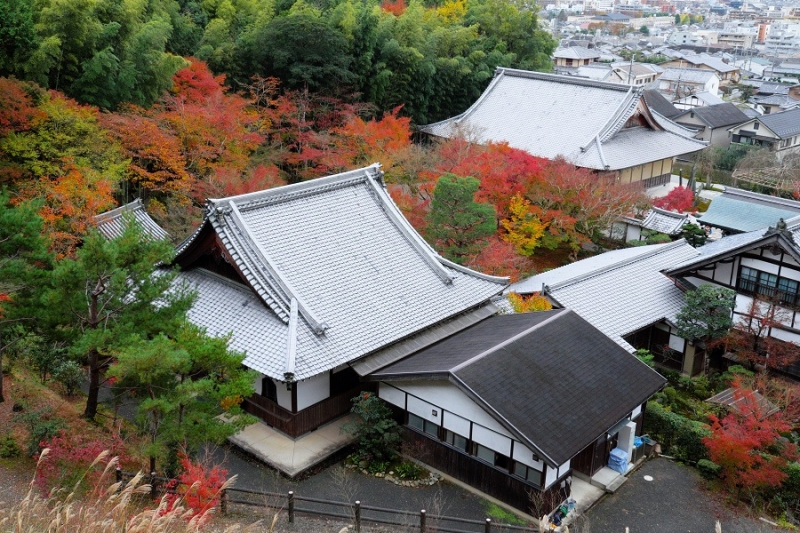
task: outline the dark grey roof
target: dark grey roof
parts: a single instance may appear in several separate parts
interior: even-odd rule
[[[599,436],[619,422],[663,385],[666,380],[570,310],[555,310],[545,312],[494,316],[444,341],[371,375],[372,379],[388,381],[406,379],[436,379],[444,376],[484,407],[510,431],[539,453],[550,464],[562,464],[573,457]]]
[[[649,89],[644,91],[643,96],[648,107],[663,116],[671,119],[682,112],[678,109],[658,91],[654,89]]]
[[[796,108],[778,113],[760,116],[758,120],[777,135],[784,139],[800,134],[800,108]]]
[[[750,118],[732,103],[727,102],[721,104],[697,107],[685,111],[673,119],[678,121],[685,116],[692,113],[696,116],[709,127],[713,129],[721,127],[737,125],[748,121]]]
[[[145,210],[141,199],[137,198],[136,200],[117,208],[94,217],[94,221],[99,232],[109,239],[113,239],[119,237],[123,233],[127,220],[131,217],[138,222],[146,234],[160,240],[166,240],[170,238],[169,234],[154,221]]]

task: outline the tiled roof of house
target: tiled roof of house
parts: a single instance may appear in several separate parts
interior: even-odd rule
[[[738,232],[746,232],[768,227],[775,224],[781,218],[788,219],[800,214],[800,202],[728,187],[724,193],[713,200],[707,210],[698,220],[703,224]]]
[[[405,379],[447,379],[456,385],[551,465],[562,465],[612,427],[664,385],[666,379],[632,356],[569,309],[542,312],[492,317],[406,359],[373,374],[372,379],[390,380]]]
[[[633,348],[621,337],[664,319],[674,321],[684,302],[682,291],[661,272],[698,255],[697,250],[682,239],[672,243],[646,246],[639,249],[643,253],[611,258],[620,260],[598,267],[595,261],[585,260],[529,278],[512,285],[508,290],[522,292],[519,287],[532,287],[536,290],[541,290],[542,282],[546,280],[546,294],[557,302],[559,306],[571,309],[623,347],[632,352]]]
[[[507,142],[510,146],[524,150],[536,156],[553,159],[561,155],[578,166],[601,170],[616,170],[703,149],[706,144],[693,138],[662,129],[659,125],[623,128],[630,117],[639,109],[643,91],[628,86],[570,77],[501,68],[482,96],[462,115],[421,128],[426,132],[439,137],[451,137],[463,130],[478,142]]]
[[[707,69],[687,68],[670,67],[665,70],[658,80],[679,81],[690,83],[697,83],[704,84],[714,77],[716,76],[715,72]]]
[[[554,58],[577,59],[592,59],[600,57],[600,53],[595,49],[591,49],[583,47],[571,46],[572,47],[559,48],[554,51]]]
[[[643,96],[647,104],[650,109],[669,119],[672,119],[681,112],[667,99],[659,92],[654,89],[649,89],[644,91]]]
[[[796,108],[787,111],[761,116],[758,120],[781,138],[784,139],[800,134],[800,108]]]
[[[737,107],[729,102],[714,105],[698,107],[685,111],[673,119],[679,122],[681,118],[692,113],[710,128],[716,128],[728,126],[732,126],[746,122],[750,119]]]
[[[677,235],[681,233],[683,227],[689,220],[688,215],[653,207],[647,214],[641,223],[641,227],[669,235]]]
[[[705,65],[716,71],[723,73],[732,72],[740,69],[738,67],[726,63],[719,58],[703,53],[695,55],[693,54],[687,54],[681,58],[695,65]]]
[[[121,236],[124,230],[127,219],[131,217],[138,222],[146,234],[157,239],[169,239],[169,234],[155,222],[145,210],[141,199],[138,198],[134,201],[112,210],[101,214],[94,217],[94,221],[99,232],[109,239],[113,239]]]
[[[215,231],[224,258],[240,271],[256,295],[237,305],[262,307],[258,315],[271,316],[254,328],[229,312],[217,314],[212,306],[193,309],[192,320],[216,332],[232,332],[234,346],[247,352],[246,366],[279,380],[302,380],[355,360],[489,302],[505,288],[508,280],[477,273],[439,257],[406,221],[385,190],[378,164],[358,170],[241,196],[209,200],[203,228],[179,248],[178,262],[189,256],[204,232]],[[201,303],[205,292],[231,292],[222,281],[196,274]],[[205,300],[224,308],[230,300],[213,297]]]

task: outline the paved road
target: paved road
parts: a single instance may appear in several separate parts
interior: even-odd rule
[[[399,486],[385,480],[345,469],[339,464],[333,465],[310,477],[297,481],[289,480],[232,447],[225,446],[215,449],[214,458],[224,464],[230,475],[238,475],[235,487],[284,494],[292,489],[296,495],[338,501],[361,501],[363,505],[404,510],[416,513],[425,508],[429,516],[443,515],[482,521],[487,517],[485,500],[455,485],[445,482],[426,487],[412,488]],[[408,520],[418,520],[414,517]]]
[[[630,477],[617,493],[607,496],[588,512],[585,518],[587,523],[580,528],[570,529],[572,533],[590,532],[595,533],[625,533],[625,527],[630,527],[630,533],[714,533],[715,521],[720,519],[723,533],[774,533],[782,530],[759,521],[747,518],[736,517],[719,503],[711,500],[701,488],[702,479],[692,468],[661,458],[648,462]],[[644,480],[645,475],[653,477],[652,481]]]

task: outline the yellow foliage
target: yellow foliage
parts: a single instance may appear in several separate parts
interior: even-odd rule
[[[462,21],[466,13],[466,0],[448,0],[446,3],[437,9],[437,15],[446,22],[456,23],[457,22]]]
[[[511,292],[507,297],[513,308],[516,313],[522,313],[551,310],[552,309],[552,305],[546,297],[537,292],[532,294],[527,298],[516,293]]]
[[[515,246],[516,253],[530,258],[539,244],[546,227],[538,218],[530,212],[530,202],[518,193],[512,197],[509,206],[510,218],[502,220],[501,224],[507,233],[502,236],[503,240]]]

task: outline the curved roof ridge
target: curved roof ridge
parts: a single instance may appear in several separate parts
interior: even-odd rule
[[[606,82],[572,76],[531,71],[516,69],[505,67],[497,67],[496,73],[502,71],[502,73],[511,76],[557,82],[564,82],[576,85],[607,89],[622,92],[628,92],[632,87],[620,84],[610,82]]]
[[[661,245],[651,251],[633,258],[626,258],[614,263],[577,276],[551,285],[545,287],[550,290],[560,289],[599,275],[622,267],[631,264],[643,261],[670,250],[686,246],[690,246],[683,238],[679,240]]]
[[[598,133],[598,137],[601,142],[609,139],[621,129],[636,109],[642,96],[642,92],[631,85],[629,91],[625,98],[606,124],[601,129]]]

